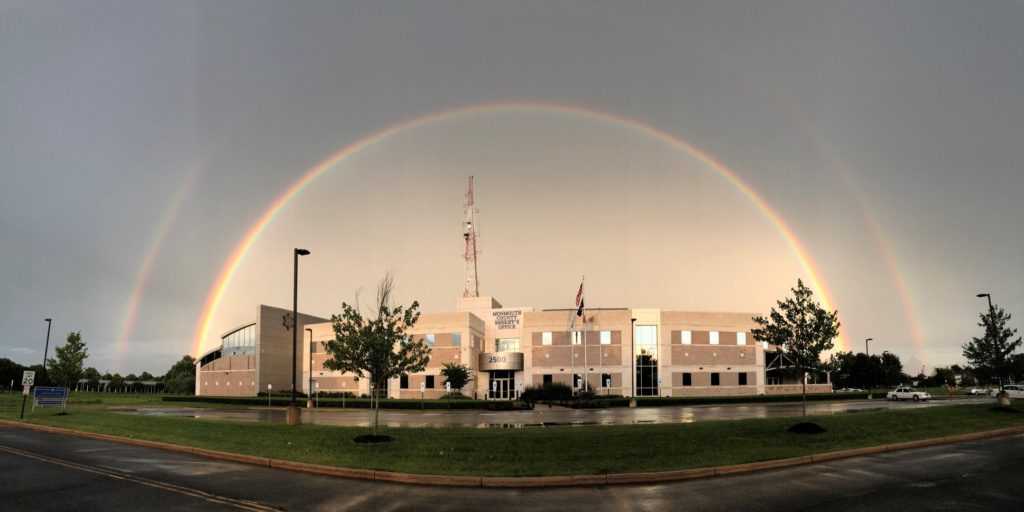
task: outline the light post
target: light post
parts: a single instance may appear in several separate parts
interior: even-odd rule
[[[291,401],[287,415],[287,423],[290,425],[298,424],[299,414],[299,409],[296,400],[296,382],[297,346],[297,327],[298,323],[297,314],[297,289],[298,267],[298,260],[299,256],[309,255],[311,252],[305,249],[294,248],[293,281],[293,301],[292,330],[293,334],[292,369],[292,380]]]
[[[635,365],[636,361],[635,346],[635,326],[636,318],[631,318],[631,351],[630,355],[631,363],[631,403],[635,405],[636,393],[636,372]]]
[[[51,327],[52,323],[52,318],[45,318],[44,321],[48,323],[47,330],[46,341],[44,346],[43,369],[43,374],[47,373],[46,372],[46,362],[48,351],[48,345],[50,334]]]
[[[994,311],[990,293],[980,293],[976,295],[979,298],[985,297],[987,299],[989,310],[989,322],[994,321]],[[998,382],[999,388],[999,392],[996,396],[1000,397],[1001,405],[1003,400],[1001,396],[1003,392],[1003,388],[1002,383],[1001,376],[997,375]],[[1008,400],[1007,403],[1002,405],[1009,405]],[[987,329],[986,331],[986,337],[987,335]]]
[[[307,400],[307,408],[311,408],[313,404],[313,331],[309,327],[304,330],[309,333],[309,353],[310,351],[309,360],[309,388]]]
[[[870,357],[869,344],[870,341],[873,341],[873,338],[865,338],[865,352],[867,357],[868,371],[869,375],[867,380],[868,380],[867,386],[868,394],[867,398],[872,400],[871,386],[873,379],[873,375],[874,375],[872,362]]]

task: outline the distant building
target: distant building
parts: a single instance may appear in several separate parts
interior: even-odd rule
[[[513,399],[526,387],[554,381],[581,389],[586,385],[599,394],[630,396],[729,396],[800,393],[799,380],[780,377],[782,373],[766,364],[766,348],[769,360],[782,361],[772,349],[751,339],[753,313],[717,313],[624,308],[585,310],[586,323],[574,310],[535,311],[530,307],[504,307],[491,297],[459,297],[454,313],[424,313],[410,333],[431,347],[431,359],[425,371],[388,381],[386,395],[393,398],[420,398],[422,383],[425,398],[439,398],[446,393],[441,369],[448,361],[468,366],[474,379],[462,393],[486,399]],[[285,321],[288,310],[260,305],[255,322],[246,323],[222,336],[222,345],[197,359],[197,395],[253,396],[268,389],[288,392],[291,388],[291,332]],[[329,320],[300,313],[298,325],[301,340],[296,367],[297,391],[344,392],[368,396],[370,384],[351,375],[324,369],[324,342],[335,337]],[[821,383],[808,385],[808,392],[831,392],[826,375]]]

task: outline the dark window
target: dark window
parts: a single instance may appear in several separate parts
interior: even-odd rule
[[[544,374],[543,377],[543,384],[552,384],[553,382],[553,375],[551,374]]]
[[[716,386],[720,385],[720,374],[718,373],[711,373],[711,384],[712,386]]]
[[[612,383],[612,379],[611,374],[602,374],[602,387],[609,388],[611,387]]]
[[[403,389],[408,389],[408,377],[407,375],[403,375],[401,376],[400,377],[400,388]]]
[[[739,373],[738,376],[739,377],[738,384],[742,386],[748,385],[747,384],[747,374],[745,373]]]
[[[692,374],[690,373],[683,373],[683,377],[682,384],[684,386],[692,386]]]
[[[429,389],[433,389],[435,385],[435,376],[431,375],[427,375],[429,376],[426,376],[426,388]]]

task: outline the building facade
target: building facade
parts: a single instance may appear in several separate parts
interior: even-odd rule
[[[766,354],[775,355],[775,348],[754,341],[750,334],[755,314],[670,311],[657,309],[607,308],[586,310],[581,317],[575,309],[536,311],[530,307],[504,307],[492,297],[458,298],[455,313],[424,313],[409,334],[425,341],[432,351],[426,370],[388,381],[386,395],[393,398],[441,398],[448,392],[441,370],[446,363],[466,364],[473,379],[461,393],[478,398],[504,400],[516,398],[527,386],[560,383],[602,395],[679,397],[684,396],[731,396],[800,393],[800,382],[777,377],[766,367]],[[262,391],[291,389],[291,333],[283,318],[289,311],[260,305],[255,323],[244,324],[222,336],[221,346],[197,359],[197,395],[253,396]],[[296,370],[299,392],[349,392],[357,396],[370,394],[369,383],[352,375],[324,369],[324,342],[335,338],[331,323],[324,318],[300,314],[297,325],[301,339]],[[820,383],[808,383],[808,392],[831,392],[827,377]]]

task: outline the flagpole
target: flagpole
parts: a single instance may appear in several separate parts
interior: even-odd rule
[[[583,338],[584,360],[584,389],[589,390],[589,368],[588,361],[587,326],[587,322],[585,302],[585,291],[581,302],[583,325]],[[581,288],[583,287],[585,279],[585,275],[581,280]]]

